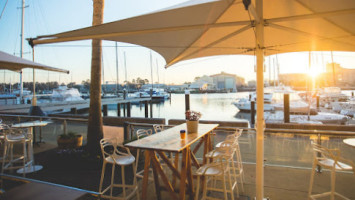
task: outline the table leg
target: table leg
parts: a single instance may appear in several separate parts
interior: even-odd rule
[[[175,154],[174,167],[178,170],[179,155],[179,153],[177,153]],[[176,176],[173,176],[172,184],[175,189],[176,183]]]
[[[194,194],[193,182],[192,173],[191,156],[192,153],[190,147],[188,147],[187,150],[187,175],[188,187],[189,199],[192,200],[194,196],[193,194]]]
[[[188,148],[185,148],[182,152],[182,157],[181,168],[181,172],[180,187],[180,191],[179,189],[180,195],[180,200],[184,200],[185,199],[186,185],[186,181],[185,181],[187,177],[187,161],[188,155],[187,157],[188,152],[187,151]]]
[[[142,191],[142,198],[140,199],[147,199],[147,190],[148,184],[149,168],[151,160],[152,151],[148,150],[145,150],[145,157],[144,172],[143,176]]]
[[[152,165],[154,180],[155,187],[157,199],[160,200],[161,200],[160,186],[159,181],[157,169],[157,167],[161,167],[160,166],[156,166],[157,164],[155,163],[155,159],[157,159],[154,151],[153,150],[151,157],[152,155],[152,164],[154,165]]]
[[[168,179],[163,170],[159,161],[155,155],[154,154],[152,158],[153,168],[153,172],[155,169],[155,172],[160,175],[161,179],[165,185],[166,186],[165,189],[167,189],[167,190],[172,198],[172,199],[177,200],[178,198],[174,190],[174,189]],[[159,192],[159,194],[157,194],[157,197],[160,198],[160,188],[156,191]],[[155,180],[158,179],[158,175],[156,177],[155,175]]]
[[[208,140],[207,134],[208,135],[207,133],[206,136],[202,139],[204,140],[204,144],[203,159],[203,165],[207,163],[206,161],[206,157],[204,156],[208,153],[209,149]]]

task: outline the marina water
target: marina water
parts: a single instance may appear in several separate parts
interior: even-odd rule
[[[202,116],[201,120],[209,120],[232,121],[244,121],[246,120],[250,122],[251,118],[250,113],[246,112],[241,112],[231,103],[237,100],[235,99],[248,97],[250,92],[238,92],[236,93],[210,93],[194,94],[190,94],[190,109],[192,110],[201,112]],[[166,120],[173,119],[185,119],[185,94],[171,94],[171,98],[172,99],[152,104],[153,112],[153,118],[165,118]],[[131,117],[144,117],[145,113],[144,103],[138,104],[132,104],[131,111]],[[117,116],[117,105],[108,105],[108,116]],[[351,96],[352,91],[343,91],[341,92],[347,95],[347,96]],[[148,115],[150,118],[150,105],[149,107]],[[123,116],[123,108],[121,108],[121,116]]]

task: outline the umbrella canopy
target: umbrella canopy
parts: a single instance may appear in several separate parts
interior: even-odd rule
[[[216,55],[229,55],[233,54],[256,55],[257,59],[257,104],[256,171],[256,200],[263,200],[263,175],[264,131],[265,123],[263,117],[264,104],[263,99],[263,69],[264,55],[270,55],[288,52],[311,51],[355,51],[355,0],[255,0],[255,9],[250,0],[192,0],[182,4],[148,14],[105,24],[52,35],[42,36],[29,40],[32,45],[49,43],[90,39],[99,39],[131,43],[147,47],[161,54],[165,59],[168,67],[180,61],[201,57]]]
[[[193,0],[185,3],[152,13],[140,16],[77,30],[46,36],[41,36],[34,40],[33,44],[90,39],[94,38],[131,43],[147,47],[154,50],[162,55],[170,66],[180,61],[205,56],[239,54],[254,55],[256,43],[255,38],[255,25],[258,20],[252,13],[245,11],[245,6],[241,0]],[[288,52],[311,51],[355,51],[355,0],[342,0],[338,1],[330,0],[264,0],[263,4],[264,18],[264,54],[269,55]]]
[[[15,56],[8,54],[4,52],[0,51],[0,69],[4,69],[18,72],[22,70],[24,68],[29,68],[45,70],[49,71],[53,71],[58,72],[65,73],[69,74],[69,71],[67,70],[51,67],[37,63],[31,61]]]

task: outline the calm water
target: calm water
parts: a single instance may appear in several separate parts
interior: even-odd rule
[[[202,120],[211,120],[234,121],[239,121],[248,118],[250,119],[250,114],[246,113],[237,113],[240,111],[231,103],[237,99],[235,98],[247,97],[249,93],[247,92],[237,92],[239,93],[207,94],[190,94],[190,109],[193,110],[198,111],[202,113]],[[166,100],[165,102],[157,103],[153,103],[153,118],[165,118],[166,120],[173,119],[185,119],[185,94],[171,94],[171,100]],[[131,112],[131,117],[144,117],[144,104],[140,105],[132,105]],[[108,115],[111,116],[117,116],[116,105],[110,105]],[[121,110],[121,114],[124,112]]]
[[[190,94],[190,109],[193,110],[198,111],[202,113],[202,120],[210,120],[233,121],[240,121],[245,120],[250,121],[251,118],[250,113],[245,112],[241,112],[231,103],[237,99],[237,98],[248,97],[249,92],[239,92],[235,93],[223,93],[219,94],[215,93],[211,94]],[[171,94],[171,100],[166,100],[165,102],[157,103],[153,103],[153,118],[165,118],[166,120],[173,119],[184,119],[185,105],[185,94]],[[132,105],[131,112],[131,117],[144,117],[144,104],[138,105]],[[111,116],[117,116],[117,109],[116,105],[110,105],[108,115]],[[352,91],[342,91],[345,95],[351,96]],[[121,115],[123,115],[123,111],[121,108]],[[150,110],[149,115],[150,117]]]

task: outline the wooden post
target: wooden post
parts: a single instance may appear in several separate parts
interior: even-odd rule
[[[125,88],[123,91],[123,99],[126,99],[127,97],[127,92]]]
[[[189,96],[190,98],[189,94],[190,96],[190,91],[189,90],[185,90],[185,111],[190,110],[190,99]]]
[[[255,123],[255,101],[251,101],[251,124],[254,125]]]
[[[117,105],[117,116],[120,117],[121,115],[121,105],[119,102]]]
[[[152,100],[150,100],[150,118],[153,118],[153,111],[152,104]]]
[[[74,107],[73,109],[72,107],[70,113],[73,114],[77,114],[77,109]]]
[[[290,121],[290,105],[289,98],[289,94],[284,94],[284,123],[289,123]]]
[[[148,101],[144,101],[145,107],[145,118],[148,118]]]
[[[108,105],[106,104],[107,105],[103,105],[103,116],[107,116],[108,112]]]
[[[318,110],[320,106],[320,97],[318,95],[316,98],[316,104]]]
[[[122,116],[126,117],[126,103],[123,104],[123,109],[124,115]]]
[[[124,140],[128,140],[131,139],[130,136],[129,131],[130,133],[130,127],[128,122],[124,122],[123,126],[124,130]]]
[[[131,104],[129,101],[127,104],[127,117],[131,117]]]

